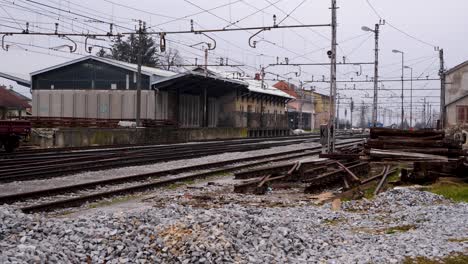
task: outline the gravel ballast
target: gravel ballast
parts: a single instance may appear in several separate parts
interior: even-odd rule
[[[433,194],[409,189],[399,189],[382,193],[373,200],[343,202],[343,211],[332,211],[329,204],[322,206],[268,207],[240,206],[234,201],[220,207],[200,208],[180,205],[175,202],[162,208],[148,207],[117,213],[96,212],[75,218],[50,218],[43,215],[26,215],[9,207],[0,207],[0,263],[195,263],[399,263],[406,257],[422,256],[432,258],[442,257],[457,252],[468,252],[468,245],[465,241],[468,236],[468,205],[464,203],[453,203]]]

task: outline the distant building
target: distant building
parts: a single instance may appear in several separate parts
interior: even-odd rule
[[[0,119],[4,119],[24,117],[28,115],[28,108],[30,111],[31,106],[28,102],[29,98],[26,97],[16,92],[11,89],[9,89],[5,86],[0,86]]]
[[[319,129],[320,125],[328,122],[329,97],[309,90],[302,90],[293,84],[284,81],[280,81],[273,86],[295,98],[289,102],[287,106],[288,110],[288,116],[290,128],[294,129],[298,128],[308,130]]]
[[[287,106],[288,114],[288,118],[289,128],[294,129],[313,130],[313,107],[311,98],[310,93],[306,93],[306,91],[302,90],[295,85],[291,83],[284,81],[280,81],[272,86],[288,94],[294,98],[294,99],[289,102]]]
[[[11,93],[18,97],[19,99],[28,104],[29,107],[26,109],[26,113],[27,115],[31,115],[32,113],[32,99],[14,90],[12,86],[11,85],[9,90],[10,92]]]
[[[313,98],[314,106],[314,125],[315,129],[319,129],[321,124],[327,124],[329,119],[329,117],[330,97],[316,92],[313,92],[314,100]]]
[[[459,125],[460,126],[468,127],[468,61],[460,64],[451,69],[446,72],[446,89],[445,93],[446,111],[446,126],[451,127]]]

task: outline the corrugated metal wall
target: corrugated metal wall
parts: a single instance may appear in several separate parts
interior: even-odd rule
[[[208,126],[211,127],[217,127],[218,125],[218,118],[220,110],[219,103],[220,102],[216,99],[218,98],[208,98]]]
[[[33,90],[33,116],[54,117],[96,118],[109,119],[134,119],[136,114],[136,91],[126,91],[116,90],[112,91],[98,90]],[[167,93],[162,92],[155,96],[155,91],[142,90],[141,109],[141,119],[167,119]],[[159,104],[155,107],[155,101]]]
[[[202,121],[201,100],[200,96],[189,95],[185,94],[180,94],[179,105],[179,123],[181,127],[202,127]]]

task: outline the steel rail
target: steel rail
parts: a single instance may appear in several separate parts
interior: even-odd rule
[[[110,191],[94,193],[92,194],[55,201],[38,204],[22,207],[21,210],[26,213],[31,213],[36,212],[47,211],[62,208],[66,208],[79,206],[87,202],[92,202],[101,199],[114,196],[133,193],[166,186],[178,182],[199,179],[215,175],[221,173],[225,173],[247,168],[267,164],[274,161],[285,160],[291,159],[291,157],[286,157],[284,158],[279,158],[275,160],[268,160],[259,162],[252,164],[248,164],[236,165],[231,167],[214,169],[207,172],[196,173],[191,175],[178,177],[169,179],[165,179],[157,181],[114,190]],[[318,154],[321,150],[321,147],[317,147],[316,150],[302,154],[302,156]],[[358,141],[353,142],[348,142],[340,144],[341,147],[355,145]],[[231,162],[236,163],[240,161]]]
[[[111,168],[141,165],[160,162],[200,157],[202,156],[220,154],[220,153],[248,151],[295,144],[298,142],[290,142],[283,143],[271,143],[228,147],[224,146],[208,149],[193,150],[189,149],[180,152],[166,153],[139,155],[135,155],[115,157],[99,160],[94,159],[92,160],[66,164],[58,164],[54,166],[47,166],[44,168],[39,168],[22,170],[4,173],[0,175],[0,183],[4,183],[14,181],[24,181],[34,179],[40,179],[57,177],[84,171],[93,171]]]

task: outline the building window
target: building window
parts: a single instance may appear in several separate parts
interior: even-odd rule
[[[459,124],[468,123],[468,106],[457,106],[457,123]]]

